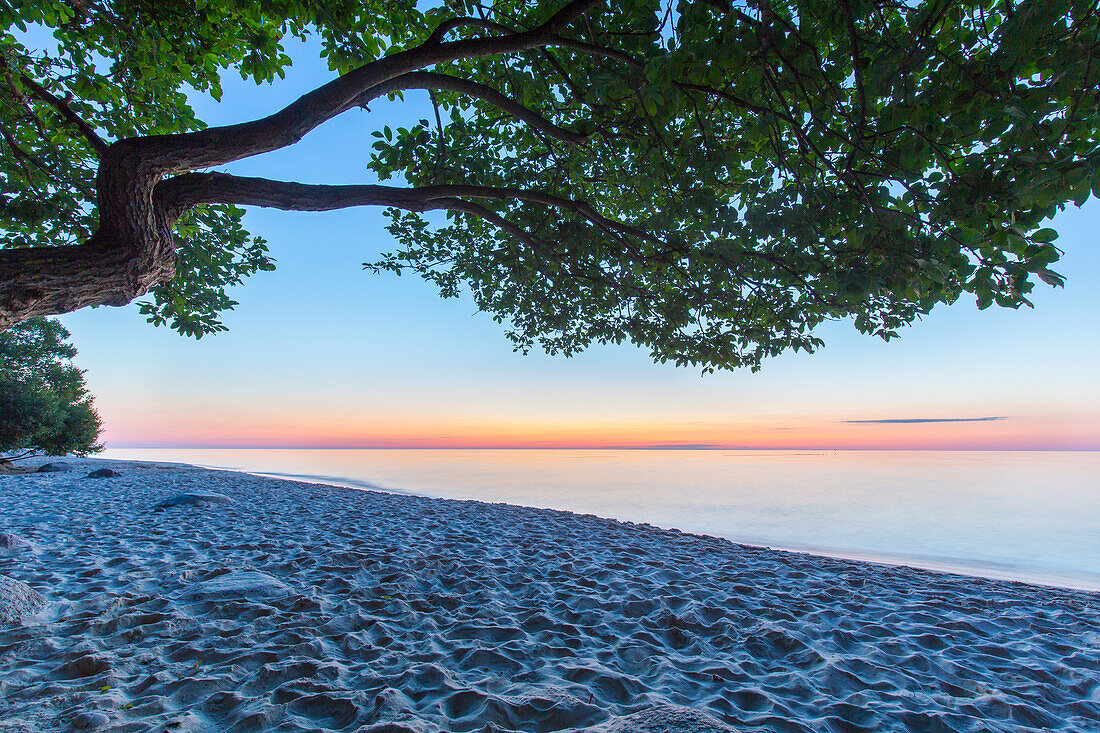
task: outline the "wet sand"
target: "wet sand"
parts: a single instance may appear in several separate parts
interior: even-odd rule
[[[0,592],[26,588],[0,630],[0,733],[19,731],[491,731],[692,732],[731,731],[1100,731],[1100,595],[770,550],[569,512],[371,492],[173,465],[66,459],[73,471],[0,476]],[[120,471],[121,477],[84,478],[103,466]]]

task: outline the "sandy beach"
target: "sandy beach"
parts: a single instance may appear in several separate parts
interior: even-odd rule
[[[164,464],[64,459],[71,470],[0,477],[0,732],[88,730],[117,731],[588,731],[592,733],[760,731],[1100,731],[1100,595],[747,547],[723,540],[558,511],[364,491]],[[121,476],[86,479],[88,472],[107,467]]]

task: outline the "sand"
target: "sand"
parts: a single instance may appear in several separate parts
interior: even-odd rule
[[[179,466],[67,459],[74,471],[0,476],[0,531],[17,539],[0,548],[0,574],[41,594],[45,605],[0,627],[0,731],[471,731],[709,732],[732,731],[1100,731],[1100,595],[752,548],[717,539],[558,511],[362,491]],[[84,478],[103,466],[117,470],[121,477]]]

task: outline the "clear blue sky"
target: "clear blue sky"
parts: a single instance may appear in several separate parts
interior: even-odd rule
[[[241,304],[225,318],[229,332],[195,341],[147,324],[134,307],[89,309],[62,318],[74,336],[112,446],[622,445],[700,444],[789,447],[1100,448],[1100,303],[1095,295],[1100,276],[1100,202],[1058,216],[1066,289],[1038,286],[1035,310],[978,312],[969,296],[950,308],[940,308],[889,344],[858,334],[849,323],[830,324],[820,331],[828,345],[816,355],[788,355],[768,362],[761,373],[740,372],[701,376],[698,369],[652,364],[644,352],[629,346],[599,347],[573,359],[513,353],[502,328],[464,299],[442,301],[431,287],[413,278],[367,274],[360,266],[393,246],[381,210],[365,208],[320,214],[249,209],[246,225],[269,240],[279,270],[254,277],[233,295]],[[373,182],[366,168],[372,128],[415,121],[426,114],[425,100],[410,93],[407,104],[377,102],[370,113],[350,113],[313,132],[297,146],[236,164],[226,171],[310,182]],[[320,60],[301,47],[285,81],[264,87],[228,78],[222,103],[197,99],[200,114],[211,124],[236,122],[268,113],[330,77]],[[966,422],[852,422],[951,418]]]

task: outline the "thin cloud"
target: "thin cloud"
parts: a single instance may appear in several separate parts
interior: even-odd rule
[[[1000,421],[1010,419],[1010,416],[985,416],[987,417],[963,418],[902,418],[880,419],[848,420],[843,422],[850,424],[902,424],[925,423],[946,423],[969,422],[987,422]]]
[[[607,446],[607,448],[614,449],[657,450],[704,450],[727,449],[727,445],[708,443],[676,443],[674,444],[647,444],[616,446]]]

